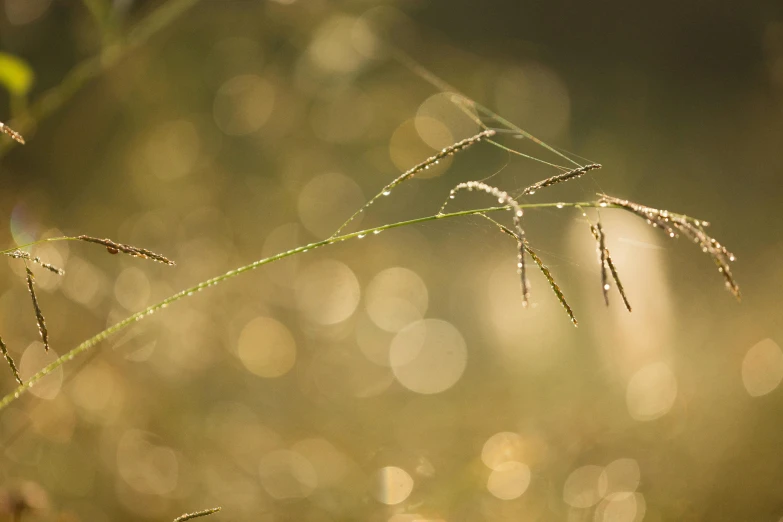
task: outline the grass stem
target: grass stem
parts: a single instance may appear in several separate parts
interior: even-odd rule
[[[89,338],[42,369],[13,391],[0,399],[0,410],[4,409],[47,375],[109,337],[132,324],[142,320],[178,301],[191,296],[205,289],[224,282],[241,274],[282,259],[307,252],[321,247],[352,239],[362,238],[387,230],[445,219],[478,215],[485,213],[510,210],[508,206],[496,206],[427,216],[384,225],[322,240],[274,255],[248,264],[202,282],[183,290],[124,319]],[[522,209],[579,207],[596,207],[605,203],[597,202],[559,203],[544,203],[520,205]],[[42,243],[63,240],[81,241],[79,237],[64,237],[50,238],[14,247],[0,252],[2,254]]]

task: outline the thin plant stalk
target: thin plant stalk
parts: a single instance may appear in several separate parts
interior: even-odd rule
[[[483,128],[488,128],[470,109],[482,114],[513,131],[519,135],[530,140],[577,167],[582,167],[579,163],[544,142],[481,104],[465,95],[421,65],[405,52],[398,48],[390,45],[391,56],[397,61],[418,76],[442,92],[450,92],[460,98],[454,102],[465,114]]]
[[[331,237],[338,236],[345,228],[349,224],[358,216],[369,208],[374,203],[383,196],[389,196],[394,188],[408,180],[413,178],[415,175],[436,165],[443,159],[453,155],[473,145],[494,135],[495,130],[485,130],[473,136],[459,141],[444,148],[436,154],[430,157],[413,167],[409,169],[389,183],[377,194],[368,201],[353,214],[333,233]]]
[[[290,250],[259,260],[204,281],[196,285],[176,293],[161,301],[135,313],[89,338],[42,369],[28,379],[25,383],[0,399],[0,410],[4,409],[43,378],[55,370],[121,330],[144,319],[176,302],[189,297],[205,289],[222,283],[239,275],[256,269],[267,264],[325,246],[378,234],[387,230],[445,219],[476,215],[485,213],[511,210],[506,206],[499,206],[432,215],[384,225],[319,241]],[[595,207],[604,203],[598,202],[565,203],[544,203],[519,205],[524,209],[577,207]],[[0,251],[1,254],[42,243],[62,240],[81,241],[79,237],[64,236],[66,237],[50,238]]]

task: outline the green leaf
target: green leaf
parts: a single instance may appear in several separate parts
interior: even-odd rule
[[[6,53],[0,52],[0,82],[13,96],[25,96],[29,91],[32,86],[34,79],[34,72],[27,62],[16,56]]]

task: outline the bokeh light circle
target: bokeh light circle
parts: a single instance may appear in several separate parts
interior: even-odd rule
[[[414,484],[413,478],[404,470],[398,467],[389,466],[380,469],[376,474],[372,494],[378,501],[384,504],[391,505],[399,504],[407,499],[413,490]]]
[[[639,465],[636,460],[629,458],[621,458],[610,463],[604,470],[607,486],[607,494],[615,493],[632,492],[636,491],[640,483],[641,475]]]
[[[364,203],[364,196],[358,184],[350,178],[340,173],[330,172],[313,177],[300,191],[298,201],[298,215],[305,228],[316,236],[323,237],[329,236],[353,214],[353,209],[358,208]],[[359,215],[353,221],[352,225],[356,226],[360,223],[363,216]]]
[[[623,493],[612,493],[607,495],[596,508],[593,517],[594,522],[642,522],[646,513],[646,504],[643,495],[639,493],[625,492]]]
[[[233,77],[228,80],[219,88],[214,100],[213,109],[213,115],[215,123],[225,134],[233,136],[243,136],[259,130],[268,120],[274,107],[275,97],[275,90],[270,82],[256,75],[246,74]]]
[[[491,469],[496,470],[507,462],[521,460],[524,446],[522,437],[519,434],[511,432],[499,432],[490,437],[485,443],[482,448],[481,458],[483,463]]]
[[[399,383],[409,390],[423,394],[433,394],[442,392],[453,386],[463,374],[467,360],[467,351],[465,342],[459,331],[452,325],[446,321],[434,319],[426,319],[411,324],[399,332],[392,341],[390,349],[390,362],[393,372]]]
[[[237,347],[237,354],[244,366],[251,372],[261,377],[272,378],[284,375],[292,368],[296,360],[296,343],[293,336],[287,327],[275,319],[267,317],[258,317],[247,323],[240,334]]]
[[[297,305],[301,313],[309,320],[322,325],[330,325],[339,323],[349,318],[357,308],[360,298],[360,285],[353,271],[345,264],[335,260],[323,260],[314,263],[305,268],[297,278],[295,286],[295,292]]]
[[[530,469],[526,464],[514,461],[507,461],[496,467],[491,473],[487,482],[487,490],[494,496],[500,499],[507,500],[515,499],[521,496],[527,489],[530,483],[531,477]]]
[[[428,303],[428,293],[426,285],[420,277],[413,271],[402,267],[394,267],[379,272],[368,285],[365,295],[365,304],[367,312],[372,321],[380,328],[388,332],[397,332],[412,322],[422,319],[427,309]]]
[[[633,419],[643,421],[649,421],[659,418],[667,413],[672,407],[677,395],[677,383],[676,378],[668,366],[660,361],[645,366],[636,372],[629,381],[626,392],[626,400],[628,411]]]
[[[22,380],[26,382],[34,375],[43,368],[54,362],[58,359],[58,355],[56,351],[51,348],[47,351],[45,351],[42,343],[37,341],[30,344],[24,351],[18,363],[18,370]],[[38,397],[44,399],[54,399],[59,393],[62,387],[64,375],[62,366],[56,368],[30,388],[29,392]]]
[[[743,385],[750,396],[757,397],[765,395],[775,390],[783,379],[783,353],[778,345],[772,339],[766,338],[750,348],[743,359],[741,372]]]
[[[459,140],[475,135],[481,130],[477,122],[478,116],[472,108],[466,108],[465,104],[457,105],[461,101],[459,95],[452,93],[438,93],[430,97],[419,106],[414,121],[414,125],[421,139],[434,149],[439,150],[448,146]],[[465,114],[464,110],[469,110],[472,118]]]
[[[607,489],[607,482],[603,467],[593,465],[587,465],[575,469],[568,477],[565,482],[563,489],[563,499],[566,504],[576,508],[587,508],[599,503],[606,493]]]

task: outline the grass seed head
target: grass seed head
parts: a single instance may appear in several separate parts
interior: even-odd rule
[[[45,319],[40,308],[34,287],[34,274],[26,265],[26,277],[28,289],[30,293],[36,317],[38,328],[46,352],[50,349],[48,331],[46,327]]]
[[[0,337],[0,351],[8,364],[16,380],[20,385],[25,385],[20,375],[17,367],[13,359],[9,353],[5,344]]]
[[[176,263],[162,255],[156,253],[146,249],[115,242],[109,239],[103,239],[85,235],[79,235],[77,239],[88,242],[99,244],[104,246],[110,254],[116,254],[120,252],[136,257],[148,259],[172,266],[174,266]]]
[[[25,141],[22,135],[16,131],[15,131],[8,126],[2,122],[0,122],[0,132],[4,133],[16,141],[21,144],[25,144]]]

